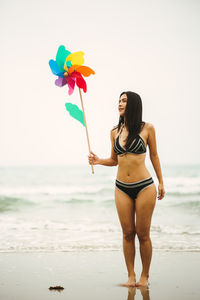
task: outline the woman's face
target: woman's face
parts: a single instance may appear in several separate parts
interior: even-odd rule
[[[125,111],[127,103],[127,96],[128,95],[124,94],[120,97],[118,108],[120,116],[124,116]]]

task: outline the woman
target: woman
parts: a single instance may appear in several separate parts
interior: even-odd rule
[[[122,228],[123,236],[123,250],[128,273],[128,281],[123,285],[128,286],[148,286],[149,271],[152,255],[152,246],[150,236],[150,230],[151,220],[156,200],[157,191],[153,180],[145,165],[146,150],[148,144],[149,148],[150,158],[158,179],[158,199],[161,200],[165,193],[160,163],[157,151],[155,129],[153,125],[142,121],[142,101],[138,94],[129,91],[121,93],[119,101],[119,124],[111,130],[111,140],[112,144],[111,153],[111,157],[107,159],[102,159],[92,152],[88,157],[89,163],[94,165],[98,164],[108,166],[114,166],[118,165],[118,170],[115,185],[115,201],[120,223]],[[142,263],[142,272],[139,281],[136,283],[134,268],[135,250],[135,237],[136,233],[139,240],[140,248],[140,252]]]

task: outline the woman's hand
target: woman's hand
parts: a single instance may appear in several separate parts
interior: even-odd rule
[[[90,165],[95,165],[100,163],[100,160],[98,156],[96,155],[91,151],[89,156],[88,154],[88,160]]]
[[[163,183],[159,183],[158,188],[158,200],[160,200],[164,198],[165,192],[165,191]]]

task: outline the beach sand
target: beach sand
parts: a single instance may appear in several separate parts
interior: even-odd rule
[[[5,300],[62,299],[79,300],[77,299],[98,300],[102,299],[111,300],[131,300],[135,299],[167,300],[171,299],[176,300],[200,299],[199,268],[200,270],[200,253],[196,252],[168,252],[154,251],[151,264],[149,284],[149,289],[129,288],[120,285],[127,281],[127,274],[126,267],[122,251],[102,251],[90,252],[33,253],[0,253],[0,299]],[[135,269],[138,281],[141,271],[141,264],[139,252],[136,253]],[[62,292],[49,290],[49,286],[61,286],[65,288]]]

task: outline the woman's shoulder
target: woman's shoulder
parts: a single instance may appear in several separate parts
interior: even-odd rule
[[[111,136],[112,138],[113,136],[114,140],[118,132],[118,125],[114,126],[110,131]]]
[[[113,132],[114,133],[118,132],[118,125],[114,126],[111,130],[111,134]]]
[[[150,135],[155,135],[155,128],[153,124],[149,122],[145,122],[144,126],[142,131],[143,131],[146,136],[147,139],[147,141]]]
[[[156,129],[155,128],[153,124],[149,122],[145,122],[144,126],[142,127],[148,130]]]

